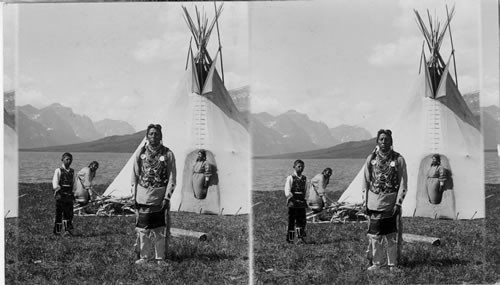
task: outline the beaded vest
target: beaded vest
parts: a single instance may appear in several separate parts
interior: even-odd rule
[[[65,195],[72,195],[73,186],[74,180],[73,182],[74,176],[74,171],[71,167],[68,171],[64,167],[60,167],[60,174],[59,185],[61,188],[61,193]]]
[[[141,170],[139,178],[139,185],[145,188],[155,188],[164,187],[168,184],[169,172],[167,161],[167,154],[169,150],[166,146],[161,145],[156,151],[147,146],[143,147],[140,154],[138,161]]]
[[[385,193],[389,193],[398,192],[399,188],[398,165],[397,160],[399,156],[399,153],[392,151],[386,156],[381,155],[380,152],[378,152],[372,156],[372,159],[369,164],[371,176],[370,191],[376,194]]]
[[[306,188],[306,177],[304,176],[298,177],[294,175],[292,175],[292,183],[291,192],[293,196],[296,200],[304,201],[305,200]]]

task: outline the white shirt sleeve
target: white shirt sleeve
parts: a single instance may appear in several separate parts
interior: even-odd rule
[[[399,168],[398,170],[401,181],[400,182],[400,190],[399,188],[396,204],[397,205],[401,206],[403,203],[407,190],[407,179],[408,181],[407,174],[407,170],[406,163],[403,157],[399,155],[398,162]]]
[[[292,184],[293,180],[291,175],[287,177],[286,180],[284,188],[285,196],[288,198],[293,195],[292,194],[291,192]]]
[[[55,191],[59,189],[60,188],[59,184],[60,178],[60,170],[61,169],[57,168],[54,173],[54,175],[52,181],[53,190]]]
[[[170,157],[169,161],[170,173],[169,179],[167,187],[166,195],[164,199],[166,199],[170,200],[176,187],[176,183],[177,173],[175,157],[173,153],[174,152],[169,151],[166,156]]]

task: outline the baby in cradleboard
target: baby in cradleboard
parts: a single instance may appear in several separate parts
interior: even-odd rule
[[[288,215],[288,228],[286,240],[289,243],[293,243],[296,236],[298,242],[305,243],[306,234],[305,230],[306,224],[306,210],[307,206],[306,197],[306,190],[307,180],[306,176],[302,175],[305,165],[302,160],[296,160],[293,165],[294,173],[286,178],[284,190],[287,199]]]
[[[66,152],[62,156],[61,160],[63,165],[55,170],[52,182],[54,192],[55,206],[55,219],[53,231],[55,235],[65,234],[63,235],[72,235],[73,225],[72,223],[73,217],[74,189],[75,175],[74,169],[70,168],[73,158],[70,153]]]

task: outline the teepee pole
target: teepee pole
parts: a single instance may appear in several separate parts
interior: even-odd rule
[[[434,29],[433,30],[432,19],[429,11],[427,8],[427,13],[428,17],[429,25],[431,33],[431,39],[435,38],[434,37],[433,33]],[[434,40],[432,40],[432,44],[434,47],[435,42],[434,44]]]
[[[191,46],[193,37],[191,35],[189,47],[187,54],[186,61],[185,70],[187,70],[189,61],[189,57],[191,52]]]
[[[240,208],[236,211],[235,215],[238,215],[240,211],[242,208],[243,207],[238,207]]]
[[[417,74],[420,74],[421,73],[422,61],[424,58],[425,53],[424,50],[425,41],[423,41],[422,44],[421,54],[419,68],[419,73]]]
[[[218,19],[220,12],[221,7],[222,9],[222,3],[218,14],[217,9],[216,3],[214,0],[214,5],[216,21],[216,25],[218,38],[220,55],[221,63],[222,82],[224,83],[224,72],[223,63],[222,48],[221,44],[219,27],[218,23]]]
[[[476,214],[477,212],[476,210],[470,219],[472,220]]]
[[[417,10],[414,10],[414,12],[416,16],[417,25],[421,31],[424,36],[425,39],[428,47],[431,52],[432,52],[431,41],[431,36],[424,23],[420,15]]]
[[[455,50],[454,49],[453,40],[451,30],[451,23],[450,14],[449,14],[447,5],[446,4],[446,9],[448,21],[448,29],[450,37],[451,46],[452,50],[453,61],[454,65],[455,81],[457,87],[458,89],[458,80],[456,66]]]

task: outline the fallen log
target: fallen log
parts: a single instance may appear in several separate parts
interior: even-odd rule
[[[423,236],[421,235],[409,234],[403,233],[403,240],[410,243],[417,242],[429,243],[433,245],[434,246],[439,246],[441,243],[440,238],[434,237]]]
[[[172,228],[171,227],[170,232],[173,237],[186,237],[198,239],[200,241],[206,241],[208,240],[208,236],[206,233],[188,230],[181,229],[177,228]]]

